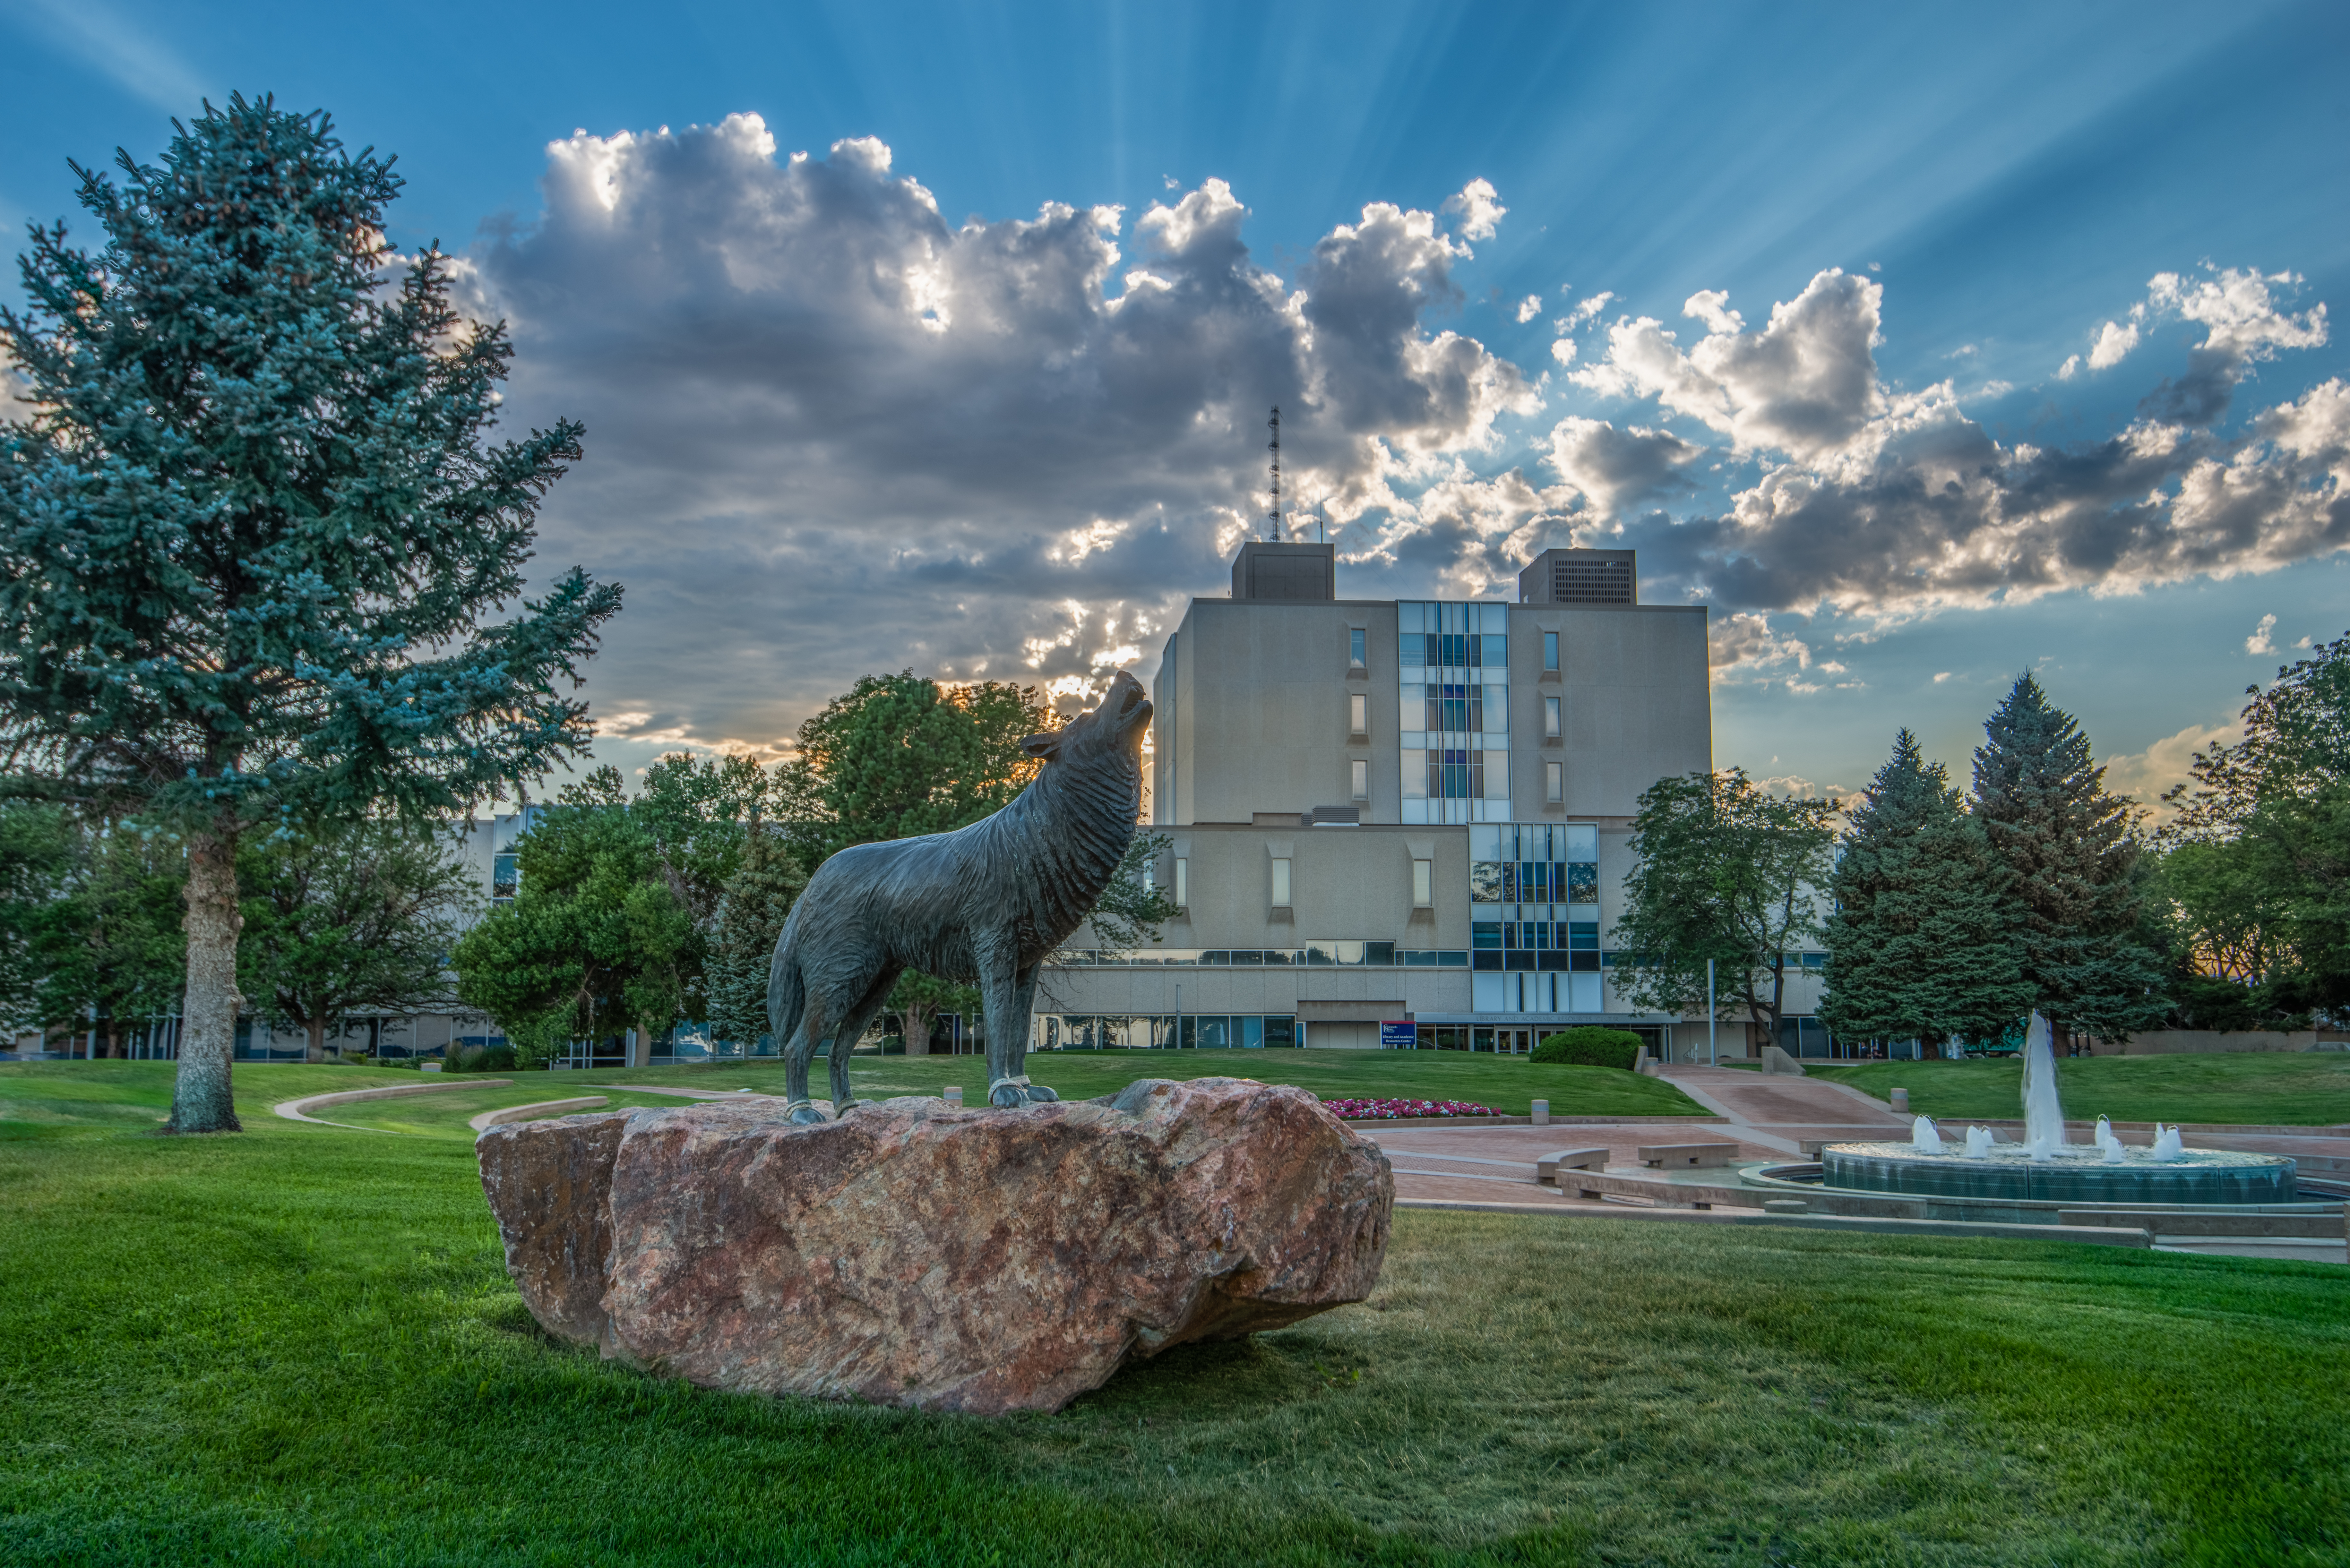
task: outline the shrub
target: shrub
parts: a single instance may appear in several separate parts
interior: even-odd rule
[[[1544,1036],[1531,1053],[1530,1059],[1534,1063],[1611,1067],[1628,1070],[1635,1067],[1645,1042],[1631,1031],[1599,1026],[1581,1026]]]

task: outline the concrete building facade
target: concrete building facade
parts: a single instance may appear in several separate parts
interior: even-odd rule
[[[1419,1044],[1523,1051],[1544,1032],[1584,1022],[1631,1027],[1669,1050],[1702,1037],[1703,1024],[1640,1011],[1617,989],[1605,935],[1618,919],[1637,797],[1659,778],[1712,767],[1706,607],[1641,605],[1632,551],[1550,550],[1526,566],[1515,602],[1343,600],[1331,545],[1253,542],[1242,546],[1230,598],[1194,598],[1164,648],[1154,690],[1150,830],[1170,840],[1155,873],[1182,912],[1150,948],[1104,951],[1082,930],[1041,980],[1035,1044]]]

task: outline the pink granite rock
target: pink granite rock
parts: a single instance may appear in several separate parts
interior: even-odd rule
[[[1386,1156],[1298,1088],[1214,1078],[1138,1083],[1111,1099],[963,1111],[930,1098],[868,1102],[840,1120],[808,1127],[778,1120],[778,1106],[723,1102],[491,1127],[477,1142],[484,1185],[525,1303],[548,1331],[712,1387],[837,1397],[976,1413],[1053,1409],[1105,1381],[1128,1355],[1276,1327],[1368,1295],[1385,1258],[1394,1183]]]

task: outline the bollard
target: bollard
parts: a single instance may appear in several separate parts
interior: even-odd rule
[[[963,1105],[963,1091],[960,1085],[949,1085],[944,1089],[943,1094],[947,1105],[952,1108],[962,1108]]]
[[[1534,1099],[1531,1107],[1531,1116],[1532,1126],[1547,1126],[1549,1122],[1549,1102],[1545,1099]]]
[[[1909,1114],[1909,1106],[1907,1089],[1897,1087],[1889,1090],[1889,1098],[1891,1108],[1896,1112],[1905,1115]]]

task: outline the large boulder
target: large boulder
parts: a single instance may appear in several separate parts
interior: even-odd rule
[[[1107,1099],[962,1111],[925,1097],[870,1102],[820,1126],[789,1125],[775,1100],[629,1111],[492,1127],[477,1142],[484,1183],[525,1303],[548,1332],[711,1387],[847,1397],[975,1413],[1053,1409],[1104,1382],[1128,1355],[1277,1327],[1368,1295],[1384,1261],[1394,1182],[1386,1156],[1298,1088],[1213,1078],[1139,1082]]]

